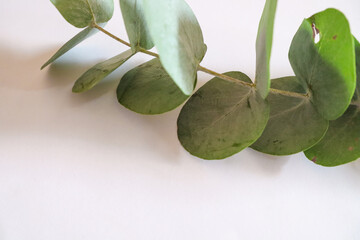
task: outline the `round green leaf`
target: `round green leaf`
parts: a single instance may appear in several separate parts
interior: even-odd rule
[[[117,90],[117,95],[119,103],[132,111],[143,114],[159,114],[170,111],[183,103],[189,96],[184,95],[164,69],[161,64],[158,58],[156,58],[139,66],[131,70],[123,76]]]
[[[306,157],[311,160],[317,164],[325,166],[336,166],[350,162],[360,158],[360,106],[350,105],[350,106],[343,116],[334,121],[331,121],[329,127],[328,131],[323,139],[316,145],[305,152]]]
[[[359,97],[360,89],[360,46],[359,41],[355,40],[357,79],[357,86],[352,103],[343,116],[334,121],[330,121],[330,126],[324,138],[320,142],[310,149],[305,152],[306,157],[317,164],[325,166],[336,166],[350,162],[360,158],[360,101]]]
[[[251,147],[256,150],[264,153],[276,155],[288,155],[300,152],[311,147],[319,141],[324,135],[328,127],[328,121],[324,119],[315,109],[309,98],[297,96],[287,96],[271,91],[267,99],[270,105],[270,117],[266,127],[261,136]],[[296,77],[286,77],[282,78],[271,80],[271,86],[276,89],[306,94],[306,91]]]
[[[72,91],[77,93],[84,92],[91,89],[103,79],[106,77],[119,67],[134,55],[134,54],[131,49],[128,50],[114,57],[102,62],[97,64],[84,73],[75,83],[73,87]]]
[[[89,26],[93,23],[103,23],[109,21],[112,17],[114,9],[114,5],[113,0],[50,0],[66,20],[75,27],[82,28]]]
[[[142,0],[120,0],[120,5],[127,33],[131,44],[133,49],[140,47],[146,49],[151,49],[154,45],[152,42],[148,29],[145,23],[144,15],[143,2]]]
[[[309,89],[311,95],[311,99],[319,113],[325,118],[329,120],[333,120],[339,117],[345,112],[351,101],[355,88],[356,83],[355,70],[355,59],[353,41],[348,21],[342,13],[334,9],[329,9],[314,15],[308,19],[305,19],[293,39],[289,53],[289,59],[296,76],[302,81],[304,86]],[[314,39],[317,32],[320,34],[320,41],[315,44]]]
[[[275,15],[277,4],[277,0],[267,0],[263,11],[259,25],[257,38],[256,43],[256,72],[255,79],[256,87],[260,94],[265,100],[269,92],[270,84],[270,60],[272,44],[273,32]]]
[[[83,30],[70,40],[66,43],[40,68],[43,69],[47,66],[52,63],[67,52],[73,48],[86,39],[90,37],[99,31],[98,29],[89,27]]]
[[[178,137],[181,143],[187,151],[196,156],[205,159],[222,159],[239,152],[253,143],[259,138],[265,127],[269,116],[269,106],[266,102],[253,87],[246,86],[239,83],[230,82],[217,78],[213,78],[197,91],[189,100],[182,109],[178,119]],[[245,74],[238,72],[230,72],[225,74],[227,75],[247,82],[252,82]]]
[[[171,77],[179,87],[186,95],[190,95],[193,91],[197,74],[197,69],[206,52],[206,45],[204,44],[202,32],[197,20],[191,9],[184,0],[143,0],[143,8],[146,21],[152,39],[158,51],[162,65]]]

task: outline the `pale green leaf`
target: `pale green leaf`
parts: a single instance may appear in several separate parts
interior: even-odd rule
[[[156,58],[139,66],[126,73],[121,80],[117,90],[117,95],[119,103],[120,103],[127,108],[135,112],[143,114],[159,114],[170,111],[183,103],[188,97],[188,96],[182,93],[182,92],[172,80],[162,66],[158,58]]]
[[[334,121],[330,121],[330,126],[324,138],[320,142],[310,149],[305,152],[306,157],[317,164],[325,166],[336,166],[356,160],[360,157],[360,101],[359,97],[360,89],[360,43],[355,39],[357,79],[357,86],[355,94],[351,104],[344,115]]]
[[[257,38],[256,43],[256,72],[255,79],[256,87],[260,94],[265,100],[269,92],[270,84],[270,60],[272,44],[274,23],[275,15],[277,4],[277,0],[267,0],[263,11],[259,25]]]
[[[114,5],[113,0],[50,0],[66,20],[75,27],[82,28],[89,26],[93,23],[104,23],[110,20],[112,17],[114,9]]]
[[[70,40],[66,43],[40,68],[42,69],[52,63],[67,52],[73,48],[86,39],[98,32],[99,31],[95,28],[88,27],[83,30]]]
[[[328,9],[304,20],[293,40],[291,46],[289,53],[289,60],[297,77],[303,82],[304,87],[308,89],[310,93],[312,102],[320,114],[325,118],[329,120],[333,120],[341,116],[346,110],[349,105],[354,93],[356,83],[355,70],[355,58],[353,42],[353,38],[350,31],[349,23],[343,14],[337,10],[333,9]],[[320,35],[320,39],[318,43],[313,42],[317,31]]]
[[[272,91],[269,95],[267,99],[270,105],[270,117],[266,127],[261,136],[251,147],[256,150],[264,153],[276,155],[288,155],[303,151],[311,147],[319,141],[324,135],[328,127],[328,121],[326,120],[318,113],[308,97],[296,96],[289,96]],[[271,88],[302,94],[305,94],[306,92],[302,85],[297,79],[296,77],[283,77],[285,78],[275,79],[271,81]]]
[[[114,57],[102,62],[97,64],[84,73],[75,83],[73,87],[72,91],[77,93],[84,92],[91,89],[103,79],[113,72],[130,58],[134,55],[134,54],[131,49],[128,50]]]
[[[120,5],[126,29],[132,48],[135,49],[139,47],[146,49],[151,49],[154,45],[152,41],[145,22],[143,4],[143,0],[120,0]]]
[[[205,159],[222,159],[239,152],[253,143],[259,138],[265,127],[269,116],[269,106],[266,102],[253,87],[247,86],[237,83],[226,81],[219,78],[213,78],[202,87],[190,98],[181,111],[178,120],[178,137],[181,143],[187,151],[196,156]],[[245,74],[238,72],[228,72],[226,75],[251,83],[251,81]]]
[[[143,0],[144,3],[143,8],[146,21],[152,39],[159,53],[161,62],[163,66],[171,77],[179,87],[186,95],[190,95],[193,91],[197,74],[197,69],[206,52],[206,45],[204,44],[202,32],[197,20],[191,9],[184,0]]]

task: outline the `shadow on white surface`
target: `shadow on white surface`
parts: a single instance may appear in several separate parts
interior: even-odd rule
[[[176,137],[176,120],[180,109],[158,116],[145,116],[133,113],[117,103],[115,91],[119,80],[128,67],[132,68],[134,64],[130,64],[127,68],[118,70],[88,92],[77,94],[71,92],[72,85],[79,76],[90,67],[94,65],[94,61],[90,63],[80,64],[72,58],[80,53],[68,54],[48,68],[40,72],[40,67],[56,50],[50,50],[36,56],[24,56],[5,47],[0,47],[0,66],[5,66],[1,73],[1,87],[0,91],[4,100],[8,95],[7,102],[0,103],[4,110],[1,121],[7,126],[3,131],[7,136],[22,138],[29,135],[35,138],[41,136],[58,141],[77,140],[82,144],[87,143],[95,145],[124,148],[133,152],[138,152],[143,144],[153,147],[153,151],[160,154],[164,153],[163,158],[171,162],[177,158],[180,147]],[[45,146],[50,146],[52,141],[48,141]]]

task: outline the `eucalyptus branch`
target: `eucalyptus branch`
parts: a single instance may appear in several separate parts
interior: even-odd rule
[[[222,79],[224,80],[251,87],[255,87],[255,83],[249,83],[232,77],[219,73],[207,68],[200,65],[199,64],[198,70],[209,74]],[[308,94],[304,94],[293,92],[281,90],[270,88],[270,91],[276,94],[279,94],[287,96],[302,98],[308,98],[309,96]],[[105,34],[109,36],[115,40],[131,48],[131,44],[124,40],[116,36],[103,28],[95,23],[94,24],[93,26]],[[140,47],[137,48],[138,51],[143,53],[154,57],[159,58],[158,54]]]
[[[360,44],[352,35],[349,24],[344,14],[335,9],[328,9],[304,20],[292,41],[289,51],[289,60],[296,76],[286,77],[270,80],[270,60],[277,0],[267,0],[260,20],[256,42],[256,56],[255,83],[241,80],[248,76],[236,70],[222,74],[199,65],[207,51],[201,28],[192,10],[184,0],[160,0],[154,1],[120,0],[120,6],[129,42],[118,37],[103,28],[101,24],[108,22],[113,16],[113,0],[93,0],[84,5],[82,0],[57,0],[52,2],[68,22],[77,28],[85,28],[65,44],[43,65],[42,69],[53,62],[81,42],[95,33],[100,31],[130,48],[122,53],[95,65],[78,78],[71,91],[78,93],[89,90],[118,68],[138,52],[153,56],[153,59],[135,67],[122,76],[116,91],[118,102],[132,111],[143,114],[159,114],[171,111],[185,102],[177,120],[178,138],[184,148],[193,155],[205,159],[223,159],[239,152],[248,147],[264,153],[275,155],[289,155],[303,151],[308,159],[320,165],[335,166],[353,161],[360,157],[360,108],[359,99],[350,103],[357,108],[348,110],[350,99],[358,99],[360,90],[357,85],[354,98],[354,87],[358,81],[354,72],[360,77]],[[195,77],[198,70],[226,81],[210,81],[194,93]],[[306,94],[294,92],[306,85]],[[316,34],[320,34],[319,44],[314,43]],[[169,7],[171,1],[176,1],[177,8]],[[77,12],[79,4],[87,11]],[[187,49],[193,54],[184,54],[183,49]],[[157,48],[158,54],[147,49]],[[328,64],[315,64],[314,61],[320,62]],[[309,76],[309,71],[317,73]],[[269,88],[270,84],[276,88]]]

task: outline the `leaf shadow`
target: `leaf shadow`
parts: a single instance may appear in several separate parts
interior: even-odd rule
[[[76,79],[85,71],[96,63],[92,60],[79,64],[76,58],[77,52],[67,55],[41,72],[40,66],[53,54],[56,49],[49,49],[35,55],[25,55],[16,50],[0,45],[0,91],[4,93],[2,99],[10,99],[2,103],[7,114],[1,115],[3,137],[10,136],[32,136],[48,138],[51,145],[51,139],[64,142],[77,140],[80,144],[87,143],[94,145],[100,144],[118,150],[121,157],[121,149],[132,149],[135,154],[144,143],[157,155],[156,159],[160,161],[166,160],[169,164],[175,163],[178,158],[181,147],[177,140],[176,133],[176,119],[180,109],[162,115],[150,116],[139,115],[124,108],[116,100],[116,87],[122,75],[140,61],[133,61],[129,66],[117,70],[92,89],[82,94],[71,93],[71,89]]]

